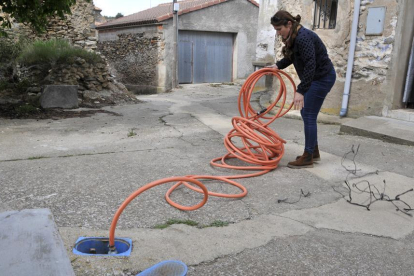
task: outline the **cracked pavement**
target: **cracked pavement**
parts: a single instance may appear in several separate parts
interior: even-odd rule
[[[188,275],[412,275],[414,264],[414,218],[400,212],[389,202],[375,202],[369,211],[362,207],[351,205],[332,188],[341,189],[348,173],[341,165],[342,156],[354,145],[361,145],[356,159],[358,174],[349,178],[352,183],[365,180],[380,187],[386,179],[385,193],[392,197],[414,187],[414,147],[392,144],[368,138],[339,134],[339,125],[319,125],[319,142],[322,160],[311,169],[293,170],[286,167],[287,163],[303,152],[303,129],[301,120],[281,118],[270,125],[286,142],[285,154],[276,170],[262,176],[239,180],[248,190],[247,196],[241,199],[210,198],[205,206],[196,211],[184,212],[171,207],[163,198],[170,185],[162,185],[147,191],[130,203],[123,213],[117,225],[116,236],[133,238],[133,252],[128,258],[78,256],[70,252],[78,236],[108,236],[111,220],[118,207],[132,192],[146,184],[161,178],[194,174],[223,175],[244,173],[212,168],[209,160],[226,154],[222,139],[231,129],[231,118],[238,115],[237,98],[240,86],[222,85],[217,87],[202,84],[185,86],[170,93],[138,96],[143,102],[139,104],[104,108],[123,116],[101,113],[91,117],[56,120],[0,120],[0,212],[39,208],[50,208],[76,275],[133,275],[163,260],[176,259],[183,261],[189,268]],[[229,222],[229,226],[200,228],[177,223],[163,230],[154,228],[170,219],[191,220],[205,226],[217,221]],[[203,196],[180,187],[171,197],[180,204],[189,205],[199,202]],[[239,189],[224,183],[203,180],[209,190],[225,193],[238,193]],[[278,203],[279,199],[298,200],[301,189],[311,194],[294,204]],[[414,192],[401,196],[410,206],[414,206]],[[251,104],[259,111],[259,92]],[[366,203],[367,196],[355,195],[355,201]],[[137,135],[127,136],[132,128]],[[362,176],[376,170],[378,174]]]

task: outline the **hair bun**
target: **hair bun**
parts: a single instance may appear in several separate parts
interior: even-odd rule
[[[298,15],[295,17],[295,22],[296,20],[299,24],[301,20],[301,17],[302,16]]]

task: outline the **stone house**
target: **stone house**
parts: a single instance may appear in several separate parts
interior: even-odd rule
[[[330,114],[353,117],[357,117],[369,115],[384,116],[406,120],[414,122],[414,94],[413,90],[414,60],[413,38],[414,28],[414,0],[356,0],[352,1],[332,0],[261,0],[260,7],[256,51],[255,66],[261,66],[272,63],[281,58],[280,51],[283,43],[275,35],[275,31],[270,24],[270,19],[278,9],[290,11],[293,15],[300,14],[302,18],[301,24],[317,33],[324,42],[337,72],[337,80],[333,89],[328,95],[322,108],[322,112]],[[292,65],[286,70],[299,82]],[[355,39],[352,35],[353,21],[355,24]],[[348,102],[344,96],[345,91],[349,91]],[[350,74],[347,75],[348,65]]]
[[[178,2],[179,6],[178,17],[178,83],[228,82],[245,78],[253,72],[252,60],[254,59],[257,22],[259,10],[258,3],[252,0],[186,0]],[[172,88],[174,49],[173,44],[174,32],[172,0],[164,4],[97,26],[99,34],[98,50],[107,58],[113,74],[131,90],[137,93],[156,93],[168,91]]]

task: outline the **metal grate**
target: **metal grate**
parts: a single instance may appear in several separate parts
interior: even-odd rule
[[[314,17],[313,29],[335,29],[336,25],[336,21],[338,4],[338,0],[315,0]]]

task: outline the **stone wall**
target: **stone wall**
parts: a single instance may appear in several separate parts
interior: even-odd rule
[[[26,68],[17,67],[17,74],[21,80],[27,80],[31,83],[27,91],[29,96],[35,99],[39,97],[44,86],[54,84],[77,85],[79,93],[80,104],[88,104],[93,106],[127,102],[136,102],[135,97],[127,90],[125,86],[110,75],[107,61],[104,57],[101,62],[92,64],[81,58],[77,58],[73,63],[69,64],[54,65],[51,69],[40,68],[39,66],[33,66]],[[29,27],[14,21],[12,29],[8,31],[9,39],[14,40],[20,37],[21,35],[32,40],[37,39],[46,40],[54,38],[66,39],[73,45],[88,50],[93,51],[97,50],[97,33],[95,29],[95,22],[105,22],[105,20],[100,14],[100,10],[94,6],[93,1],[77,0],[77,2],[71,9],[72,14],[66,15],[63,20],[59,17],[51,17],[45,33],[39,34],[35,34]],[[141,71],[141,68],[137,67],[133,71]]]
[[[30,68],[22,67],[18,67],[19,78],[27,81],[31,84],[27,90],[29,98],[35,99],[40,97],[43,88],[47,85],[73,85],[77,86],[80,100],[79,104],[85,106],[85,105],[94,106],[126,102],[135,102],[133,95],[129,92],[123,84],[116,81],[109,73],[108,66],[105,60],[92,64],[81,58],[76,58],[72,64],[63,64],[55,65],[50,69],[37,66],[31,66]]]
[[[78,0],[76,4],[71,7],[72,14],[66,15],[63,21],[59,16],[51,17],[45,33],[39,34],[35,34],[28,26],[21,24],[14,20],[12,29],[7,32],[10,38],[17,38],[22,35],[31,39],[40,39],[45,40],[53,38],[60,38],[69,40],[73,44],[82,48],[93,50],[96,49],[97,39],[95,28],[95,9],[93,1],[88,2],[85,0]]]
[[[105,61],[95,64],[91,64],[87,62],[81,58],[77,58],[74,63],[70,65],[63,64],[55,67],[51,69],[47,78],[50,83],[57,84],[62,84],[77,85],[79,90],[84,91],[82,90],[100,91],[108,88],[109,83],[112,80],[109,75],[107,66]]]
[[[162,61],[159,51],[162,51],[159,46],[163,44],[161,35],[153,35],[149,36],[144,32],[140,33],[123,33],[117,34],[117,40],[106,40],[98,42],[98,51],[105,56],[109,63],[111,72],[117,79],[123,83],[132,91],[136,93],[152,93],[153,88],[158,86],[157,64]]]

